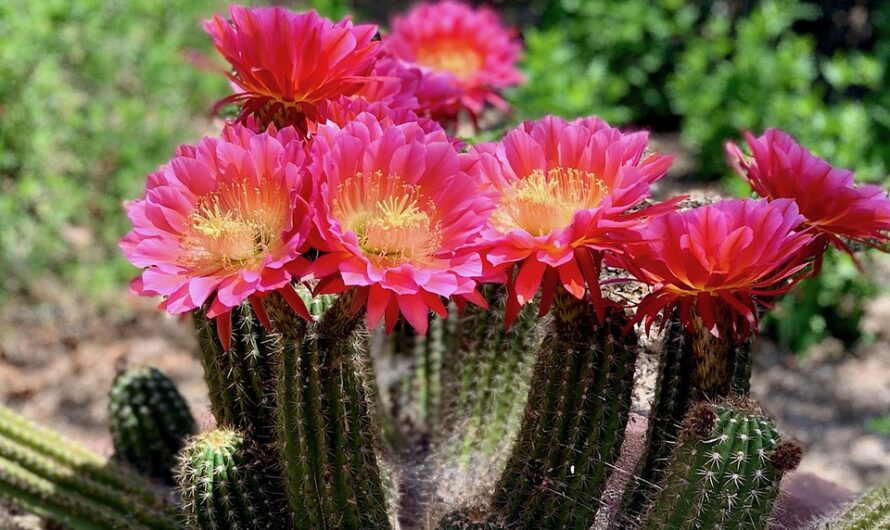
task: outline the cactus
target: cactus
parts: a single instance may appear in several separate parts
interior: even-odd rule
[[[460,321],[461,330],[457,346],[456,364],[461,370],[450,383],[446,382],[447,394],[454,397],[446,406],[450,420],[446,427],[457,427],[458,450],[460,461],[465,462],[472,456],[485,458],[509,446],[508,442],[514,438],[524,411],[535,357],[542,343],[547,320],[538,318],[538,301],[526,304],[510,328],[505,325],[506,291],[502,286],[487,286],[484,293],[490,308],[468,307]]]
[[[184,445],[186,438],[196,433],[196,424],[187,404],[170,379],[156,368],[147,367],[128,371],[117,377],[109,397],[110,426],[116,455],[137,469],[171,484],[177,454]]]
[[[360,316],[351,311],[352,297],[342,295],[322,315],[318,322],[306,322],[296,317],[279,297],[271,297],[269,305],[282,348],[282,361],[278,375],[278,401],[277,416],[280,458],[284,466],[287,496],[294,516],[294,528],[312,530],[320,528],[358,529],[373,528],[382,530],[391,526],[378,451],[379,434],[373,421],[372,408],[375,392],[368,382],[365,342]]]
[[[481,516],[468,510],[453,513],[447,516],[440,521],[437,527],[438,530],[506,530],[506,526],[488,519],[483,516]]]
[[[277,506],[267,495],[265,486],[260,483],[260,474],[254,473],[252,458],[241,435],[233,431],[221,429],[205,433],[193,439],[183,451],[180,459],[177,476],[180,495],[180,503],[189,527],[194,530],[259,530],[263,529],[272,530],[286,527],[287,523],[279,517]]]
[[[182,528],[176,516],[167,512],[163,498],[153,485],[137,475],[109,462],[53,432],[37,426],[0,405],[0,495],[26,510],[61,525],[77,530],[116,529],[129,530],[165,530]]]
[[[634,473],[628,482],[617,517],[626,520],[634,520],[640,516],[640,512],[648,503],[656,486],[666,471],[670,455],[676,443],[681,423],[697,399],[705,397],[701,387],[702,374],[718,371],[723,372],[722,361],[731,353],[730,362],[726,364],[724,374],[730,379],[729,392],[745,396],[750,388],[751,341],[719,341],[707,332],[705,337],[691,335],[680,321],[679,316],[675,311],[666,323],[659,361],[654,399],[649,412],[645,448]],[[712,352],[707,352],[707,346],[719,346]],[[706,363],[699,362],[705,357],[711,361]]]
[[[577,300],[563,290],[556,296],[551,340],[545,341],[535,367],[529,396],[517,441],[496,490],[493,505],[511,528],[541,529],[551,528],[587,530],[592,526],[607,478],[618,456],[629,411],[635,362],[637,353],[637,339],[632,331],[626,331],[628,321],[622,309],[609,307],[601,324],[597,322],[590,302]]]
[[[799,464],[802,450],[796,442],[781,439],[772,422],[764,416],[753,402],[745,400],[730,400],[717,405],[698,403],[686,417],[668,471],[658,486],[659,491],[647,509],[642,526],[645,530],[670,529],[719,528],[729,530],[743,529],[758,530],[766,527],[784,473],[793,469]]]
[[[852,502],[839,513],[821,521],[815,526],[813,530],[866,530],[890,528],[890,481],[882,486],[874,489]]]
[[[231,350],[225,351],[218,338],[215,320],[206,318],[204,312],[196,311],[193,316],[198,335],[202,362],[209,391],[212,411],[218,425],[234,429],[249,435],[258,445],[275,443],[275,375],[279,356],[278,345],[261,323],[250,303],[246,302],[232,311],[232,331]]]

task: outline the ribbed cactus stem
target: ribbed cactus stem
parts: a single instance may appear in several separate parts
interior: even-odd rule
[[[849,504],[838,514],[822,521],[815,527],[819,530],[869,530],[890,528],[890,481],[882,486],[871,491]]]
[[[783,474],[797,466],[801,457],[801,448],[797,443],[782,439],[770,420],[764,417],[752,401],[730,400],[718,405],[698,403],[686,417],[670,465],[646,514],[642,526],[646,530],[675,530],[709,528],[732,530],[761,530],[766,528]]]
[[[161,530],[182,528],[176,517],[166,511],[163,498],[153,487],[135,474],[108,462],[52,432],[34,425],[0,406],[0,495],[26,510],[76,530],[97,529],[152,529]]]
[[[683,420],[695,402],[706,397],[722,398],[728,395],[747,395],[750,387],[752,339],[739,341],[734,339],[714,337],[710,332],[699,327],[695,333],[690,333],[674,312],[666,324],[659,360],[655,393],[648,416],[646,446],[634,473],[628,482],[616,519],[626,522],[637,520],[653,495],[657,485],[666,471]]]
[[[146,367],[127,371],[117,377],[109,397],[110,426],[116,455],[140,471],[172,484],[176,455],[185,444],[186,438],[196,433],[196,424],[185,400],[168,377],[155,368]]]
[[[599,324],[591,303],[576,299],[564,291],[559,291],[554,304],[551,334],[543,345],[535,365],[529,396],[517,441],[495,493],[494,506],[510,528],[587,530],[592,526],[606,481],[618,456],[629,412],[638,341],[632,330],[627,329],[628,320],[622,309],[608,308],[603,321]]]
[[[177,476],[180,495],[180,504],[191,530],[273,530],[287,527],[287,523],[278,516],[277,505],[266,495],[266,486],[261,483],[262,474],[254,473],[253,459],[242,436],[231,430],[219,429],[202,434],[191,441],[181,454]]]
[[[490,309],[468,306],[460,321],[460,338],[457,345],[456,364],[461,368],[460,379],[452,384],[447,393],[457,399],[448,405],[448,413],[459,432],[460,452],[464,461],[472,456],[485,458],[508,446],[514,438],[524,411],[534,360],[543,340],[546,320],[538,317],[538,299],[525,305],[510,328],[505,327],[506,290],[502,286],[490,285],[485,287],[484,293]]]
[[[256,444],[263,445],[274,442],[275,436],[275,387],[277,364],[280,354],[278,345],[261,323],[249,303],[245,302],[231,311],[232,326],[231,349],[226,352],[218,338],[215,320],[207,318],[199,311],[194,312],[194,321],[198,334],[200,350],[213,413],[218,425],[234,429],[247,434]]]
[[[690,334],[688,342],[692,350],[693,370],[693,399],[698,400],[717,400],[736,394],[747,395],[750,389],[751,359],[751,349],[753,345],[753,334],[741,339],[734,337],[729,329],[722,329],[719,338],[706,328],[698,319],[693,331],[686,330]]]
[[[362,315],[351,312],[352,296],[344,295],[325,311],[318,322],[301,322],[278,298],[270,297],[270,314],[280,335],[283,357],[278,377],[278,402],[279,450],[287,481],[287,494],[294,517],[294,528],[310,530],[333,528],[344,530],[386,529],[391,527],[378,456],[379,437],[372,414],[374,392],[369,382],[365,331],[362,325]]]
[[[484,516],[477,515],[471,511],[461,511],[450,514],[442,519],[437,526],[437,530],[506,530],[507,527]]]

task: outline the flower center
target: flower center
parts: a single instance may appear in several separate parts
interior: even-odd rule
[[[598,206],[609,191],[608,186],[592,173],[572,168],[556,167],[545,171],[538,168],[526,177],[516,181],[511,189],[504,194],[492,218],[495,227],[504,233],[517,229],[521,229],[535,236],[543,236],[556,229],[569,226],[576,211],[594,208]]]
[[[268,253],[281,237],[281,233],[287,225],[288,208],[287,201],[289,194],[279,186],[251,187],[242,182],[221,188],[199,200],[189,220],[189,224],[182,239],[183,256],[179,263],[196,271],[207,273],[218,270],[231,271],[248,267]]]
[[[333,213],[341,222],[344,228],[355,233],[360,247],[375,264],[382,266],[392,266],[408,263],[428,263],[441,245],[441,228],[434,205],[419,186],[406,183],[398,176],[390,175],[385,176],[379,171],[366,178],[360,173],[342,182],[338,187],[337,196],[333,201]]]
[[[483,58],[480,53],[466,43],[456,40],[440,40],[426,43],[417,50],[417,62],[434,70],[450,72],[460,79],[466,79],[481,69],[483,62]]]

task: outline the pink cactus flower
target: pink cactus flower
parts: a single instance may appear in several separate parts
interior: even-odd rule
[[[815,247],[818,261],[827,243],[852,254],[849,241],[875,247],[886,246],[890,238],[890,201],[885,190],[875,185],[855,185],[853,171],[834,168],[826,161],[815,156],[799,144],[789,135],[777,129],[769,129],[759,139],[747,132],[745,137],[753,156],[746,156],[736,144],[727,143],[726,149],[730,162],[739,174],[748,181],[758,195],[769,200],[784,198],[793,199],[797,204],[807,226],[812,227],[819,235]]]
[[[567,121],[552,116],[538,121],[525,123],[508,133],[501,142],[477,145],[470,150],[481,159],[475,169],[491,184],[497,203],[489,226],[483,233],[486,260],[494,272],[506,272],[508,285],[515,303],[508,307],[510,321],[521,307],[542,290],[541,314],[548,310],[557,286],[561,285],[576,298],[583,298],[587,286],[600,313],[604,307],[598,281],[603,252],[620,252],[625,238],[638,226],[644,216],[657,214],[672,208],[672,203],[629,213],[650,195],[650,184],[664,176],[673,159],[656,154],[646,155],[648,136],[645,132],[625,134],[596,117]]]
[[[468,246],[477,236],[491,208],[490,200],[478,193],[478,184],[466,171],[475,162],[472,156],[458,153],[441,128],[430,132],[414,122],[399,123],[367,113],[362,113],[342,127],[332,122],[319,127],[313,141],[309,171],[317,183],[316,218],[319,240],[315,246],[324,252],[311,266],[308,277],[320,280],[317,290],[321,292],[339,292],[349,289],[355,290],[358,302],[355,306],[366,305],[369,325],[376,326],[384,316],[388,330],[394,327],[400,314],[420,333],[426,332],[429,309],[444,315],[446,311],[442,298],[459,297],[484,305],[476,288],[483,267],[479,253]]]
[[[241,118],[254,114],[263,124],[294,125],[301,132],[306,133],[306,122],[320,121],[319,104],[334,98],[353,95],[363,90],[376,90],[365,86],[373,80],[370,76],[380,55],[380,42],[373,39],[378,32],[376,25],[354,25],[347,19],[335,24],[312,11],[298,14],[279,7],[248,8],[233,5],[230,10],[231,22],[219,16],[205,23],[205,29],[212,37],[216,48],[231,65],[234,71],[228,75],[237,92],[219,102],[218,106],[234,102],[243,103]]]
[[[658,314],[670,315],[676,308],[684,325],[692,331],[699,322],[714,335],[742,338],[757,329],[758,306],[768,305],[772,299],[788,291],[802,276],[799,272],[810,263],[805,248],[815,237],[810,230],[800,230],[803,220],[794,201],[782,198],[772,201],[748,199],[744,200],[728,200],[682,212],[674,212],[653,219],[640,233],[640,242],[629,246],[623,260],[625,267],[635,276],[652,287],[652,292],[643,299],[637,309],[637,318],[650,328]]]
[[[524,78],[516,67],[521,52],[521,46],[512,31],[505,27],[496,12],[488,8],[473,8],[463,3],[445,0],[441,2],[419,4],[406,15],[397,17],[391,22],[392,33],[384,38],[385,49],[394,56],[421,68],[423,76],[417,95],[421,112],[443,122],[453,122],[462,108],[466,109],[474,119],[481,113],[487,102],[506,110],[510,106],[498,95],[501,89],[519,84]]]
[[[208,317],[216,318],[221,340],[228,350],[231,325],[230,310],[248,299],[265,325],[269,323],[260,301],[268,292],[279,291],[305,317],[308,313],[289,283],[309,264],[301,256],[311,228],[311,184],[302,176],[306,155],[297,131],[290,127],[279,131],[272,127],[259,135],[239,124],[226,125],[220,138],[206,138],[194,146],[182,146],[172,160],[148,177],[144,198],[127,203],[127,212],[134,229],[122,239],[120,246],[130,263],[145,270],[131,286],[139,295],[164,297],[160,307],[172,314],[188,312],[209,303]]]

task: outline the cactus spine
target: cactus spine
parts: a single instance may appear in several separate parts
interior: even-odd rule
[[[275,442],[275,377],[279,355],[278,345],[263,326],[250,304],[246,302],[232,310],[232,330],[231,351],[225,351],[218,339],[215,320],[207,318],[201,311],[194,312],[194,321],[198,334],[200,350],[210,397],[212,411],[218,425],[234,429],[247,435],[258,444],[263,445]]]
[[[283,357],[278,376],[278,417],[280,457],[285,469],[287,496],[294,515],[293,527],[299,529],[337,528],[342,530],[383,529],[391,527],[377,450],[379,441],[371,410],[374,394],[367,377],[366,333],[361,326],[361,316],[351,312],[352,296],[340,296],[323,314],[318,322],[306,322],[299,319],[276,296],[270,299],[270,312],[280,335]]]
[[[182,528],[176,517],[167,512],[163,499],[151,484],[133,473],[104,460],[53,432],[33,424],[0,405],[0,494],[22,508],[54,522],[78,530],[108,529],[163,530]]]
[[[196,433],[196,424],[187,404],[170,379],[156,368],[146,367],[125,372],[116,379],[109,398],[110,425],[116,455],[140,471],[172,484],[177,452],[184,446],[186,438]]]
[[[505,325],[506,290],[502,286],[490,285],[483,290],[490,309],[468,307],[460,321],[461,333],[458,341],[457,364],[461,369],[448,392],[455,400],[448,404],[450,424],[458,424],[460,461],[465,462],[473,455],[485,458],[509,446],[519,426],[525,406],[535,356],[543,340],[546,320],[538,318],[538,300],[525,305],[513,325],[508,329]]]
[[[180,496],[180,503],[189,527],[195,530],[253,530],[286,528],[287,523],[279,518],[277,508],[272,500],[268,497],[260,480],[261,475],[254,472],[252,458],[241,435],[233,431],[221,429],[205,433],[192,440],[182,453],[177,474]]]
[[[801,449],[795,442],[782,440],[771,421],[763,416],[752,401],[733,400],[717,405],[698,403],[684,420],[679,442],[665,477],[659,484],[659,490],[649,507],[642,526],[645,530],[716,528],[731,530],[759,530],[766,527],[784,473],[795,468],[800,461]]]
[[[628,321],[622,309],[608,308],[603,323],[597,323],[590,302],[576,300],[563,290],[556,295],[553,324],[553,336],[543,346],[535,367],[529,396],[517,441],[495,492],[494,507],[511,528],[535,529],[548,528],[587,530],[592,526],[607,477],[618,456],[628,416],[637,348],[637,339],[632,331],[625,332]]]
[[[872,490],[850,504],[834,517],[821,521],[815,528],[819,530],[866,530],[890,528],[890,481],[882,486]]]
[[[493,521],[478,517],[470,512],[465,511],[451,514],[442,519],[437,526],[437,530],[506,530],[506,526]]]

